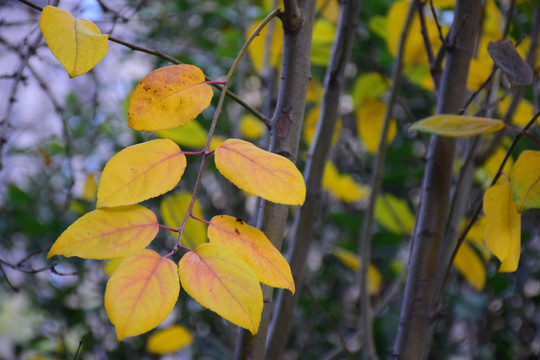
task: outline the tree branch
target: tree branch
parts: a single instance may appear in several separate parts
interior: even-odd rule
[[[428,153],[428,161],[422,188],[422,202],[417,213],[417,224],[412,239],[411,255],[398,333],[395,343],[393,358],[422,360],[427,357],[433,332],[436,292],[439,286],[436,281],[447,216],[452,175],[452,168],[456,143],[455,139],[432,136]],[[463,104],[469,67],[480,23],[481,7],[481,0],[457,0],[454,21],[449,37],[453,46],[452,51],[448,53],[446,66],[444,70],[437,110],[437,114],[458,112]]]
[[[300,211],[296,213],[287,257],[297,288],[296,294],[292,295],[287,291],[280,290],[268,338],[268,342],[265,359],[279,359],[285,348],[292,324],[293,315],[301,290],[301,286],[307,255],[314,236],[314,225],[319,211],[322,188],[322,178],[324,169],[330,150],[332,137],[328,135],[334,133],[335,125],[339,115],[338,106],[344,83],[344,71],[349,60],[353,44],[360,4],[358,0],[347,0],[342,3],[340,17],[336,39],[333,45],[330,62],[326,73],[324,85],[324,93],[316,131],[309,151],[304,173],[306,184],[306,199]]]

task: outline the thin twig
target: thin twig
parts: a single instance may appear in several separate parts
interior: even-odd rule
[[[9,279],[9,278],[2,265],[2,263],[0,263],[0,271],[3,275],[6,281],[6,282],[11,289],[15,292],[19,292],[20,290],[20,289],[13,285]]]

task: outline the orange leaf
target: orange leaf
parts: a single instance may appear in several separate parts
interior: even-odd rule
[[[255,272],[260,282],[273,287],[284,288],[289,289],[293,294],[295,290],[295,286],[289,265],[281,253],[275,248],[262,231],[245,223],[241,220],[230,216],[220,215],[212,218],[208,227],[208,237],[210,242],[224,247],[233,252],[249,264]]]
[[[125,258],[108,281],[105,293],[105,307],[109,318],[116,328],[118,340],[131,336],[142,334],[156,327],[170,314],[178,298],[180,288],[176,264],[167,258],[163,258],[153,250],[141,250]]]
[[[89,259],[109,259],[123,257],[135,251],[143,249],[153,240],[159,229],[156,217],[153,212],[139,205],[108,209],[98,209],[88,213],[77,220],[63,232],[53,245],[48,254],[48,258],[58,254],[68,257],[73,256]]]
[[[295,205],[300,205],[304,203],[306,190],[302,175],[291,161],[279,155],[263,150],[248,142],[237,139],[227,139],[220,147],[215,150],[215,164],[220,173],[242,190],[276,203]]]
[[[196,250],[190,252],[183,256],[179,263],[179,272],[182,285],[187,293],[202,305],[213,311],[234,324],[250,330],[252,334],[256,334],[259,326],[263,305],[262,291],[256,275],[251,267],[244,261],[233,253],[222,247],[211,243],[206,243],[198,246]]]
[[[205,77],[203,73],[197,66],[182,64],[163,67],[152,72],[143,78],[136,87],[131,95],[128,113],[128,125],[135,130],[141,130],[154,131],[174,128],[185,124],[192,120],[210,105],[213,94],[211,87],[205,83]]]
[[[174,188],[182,177],[186,164],[185,156],[173,141],[165,139],[159,139],[132,146],[121,151],[110,159],[104,168],[99,185],[97,199],[97,208],[131,205],[162,194]]]

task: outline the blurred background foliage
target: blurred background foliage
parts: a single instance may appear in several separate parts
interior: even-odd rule
[[[201,149],[214,109],[213,104],[190,127],[156,134],[131,131],[124,118],[130,90],[148,72],[169,62],[113,44],[107,58],[90,73],[71,81],[50,55],[36,29],[39,14],[16,1],[0,2],[0,63],[7,65],[0,72],[2,135],[5,139],[0,174],[0,255],[3,275],[0,284],[0,357],[8,359],[55,359],[70,358],[99,359],[126,358],[153,359],[161,356],[147,341],[156,331],[119,342],[102,306],[105,283],[114,263],[62,258],[44,259],[49,247],[66,227],[95,206],[95,184],[106,161],[123,147],[159,136],[172,138],[188,151]],[[407,1],[363,1],[353,58],[346,68],[347,81],[340,105],[341,123],[324,177],[325,196],[319,219],[315,224],[317,239],[309,254],[307,271],[295,317],[287,358],[316,359],[357,359],[361,344],[357,335],[359,289],[356,271],[361,265],[356,254],[371,169],[390,83],[390,75]],[[510,274],[497,273],[498,264],[475,238],[469,239],[469,258],[451,276],[431,354],[432,359],[535,359],[540,353],[540,255],[538,213],[526,212],[523,220],[522,257],[518,271]],[[418,204],[428,136],[407,132],[412,122],[432,114],[436,101],[421,33],[413,31],[405,61],[407,77],[396,109],[383,183],[384,196],[379,200],[370,274],[374,304],[383,303],[375,323],[375,336],[380,358],[389,358],[399,321],[400,297],[408,255],[408,242]],[[277,5],[274,1],[190,0],[159,1],[89,0],[78,2],[65,0],[59,6],[79,16],[91,18],[103,31],[149,49],[155,49],[201,68],[209,78],[223,78],[254,24]],[[164,359],[226,359],[233,355],[237,329],[184,294],[163,326],[184,325],[192,336]],[[254,107],[272,109],[272,83],[278,80],[281,26],[278,20],[257,41],[235,75],[232,90]],[[335,0],[320,0],[315,27],[310,91],[298,166],[302,169],[315,126],[326,66],[330,53],[340,4]],[[199,198],[200,216],[208,219],[220,213],[252,221],[257,202],[224,180],[210,164],[205,173]],[[469,89],[474,92],[488,76],[493,65],[485,50],[486,39],[500,39],[510,1],[485,0],[483,33],[469,79]],[[216,144],[226,137],[241,137],[265,146],[266,126],[229,98],[217,128]],[[169,227],[182,215],[182,193],[192,191],[199,159],[190,155],[186,172],[176,191],[178,198],[158,198],[144,202]],[[532,2],[518,1],[510,33],[513,40],[526,44],[533,20]],[[531,118],[538,101],[536,88],[528,91],[514,122],[518,124]],[[479,170],[469,206],[472,210],[481,199],[486,181],[494,175],[488,165]],[[434,1],[444,34],[451,22],[453,1]],[[151,246],[161,253],[172,247],[174,237],[162,229]],[[435,51],[441,45],[435,23],[426,7],[430,37]],[[204,230],[196,223],[185,235],[195,242],[204,241]],[[17,68],[27,51],[31,53],[29,64],[17,79]],[[25,122],[24,105],[38,108]],[[535,143],[524,139],[519,149],[535,148]],[[265,47],[268,31],[274,31],[270,45]],[[495,109],[492,116],[499,118],[504,109]],[[14,81],[20,83],[12,93]]]

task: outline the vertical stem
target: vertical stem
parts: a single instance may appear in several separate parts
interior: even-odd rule
[[[311,43],[315,10],[315,0],[284,1],[286,8],[281,17],[284,30],[284,36],[281,77],[276,107],[272,120],[270,151],[277,153],[288,158],[294,162],[296,158],[301,131],[305,108],[307,90],[310,77],[310,65]],[[263,285],[264,308],[258,333],[254,335],[241,328],[236,349],[235,359],[246,359],[255,360],[263,358],[269,321],[271,312],[272,296],[272,289]],[[287,206],[272,203],[262,200],[259,212],[258,226],[277,249],[281,248],[288,210]]]
[[[342,4],[338,29],[324,83],[324,93],[315,136],[309,150],[304,175],[306,182],[306,200],[300,211],[296,213],[292,233],[288,256],[289,263],[297,288],[296,292],[293,296],[287,291],[280,290],[268,337],[268,343],[265,354],[265,359],[279,359],[285,348],[292,324],[293,315],[301,289],[302,276],[308,252],[313,239],[314,227],[320,206],[322,178],[324,169],[332,143],[331,135],[334,131],[335,124],[339,116],[338,106],[343,87],[345,67],[349,60],[353,44],[360,5],[360,0],[345,0]]]
[[[436,310],[434,306],[435,294],[439,286],[436,281],[447,218],[452,175],[452,168],[456,143],[455,139],[432,136],[428,152],[428,160],[422,190],[422,203],[417,214],[417,225],[412,239],[413,243],[399,327],[393,354],[394,359],[421,360],[427,357],[431,341]],[[448,54],[440,91],[437,113],[456,113],[463,105],[469,66],[478,32],[481,12],[481,0],[457,0],[454,21],[449,37],[453,47]]]
[[[392,115],[393,106],[396,102],[401,82],[401,76],[403,64],[403,59],[407,41],[410,26],[415,13],[418,7],[418,0],[411,3],[402,31],[397,55],[393,65],[392,80],[392,87],[389,101],[387,105],[381,137],[370,184],[371,188],[368,204],[364,218],[362,234],[359,238],[359,248],[361,252],[360,284],[361,288],[360,309],[361,311],[360,324],[363,330],[364,355],[366,359],[377,359],[377,357],[373,336],[373,314],[369,292],[368,275],[369,265],[371,262],[371,250],[375,209],[376,201],[381,189],[387,146],[386,140],[390,122]]]

